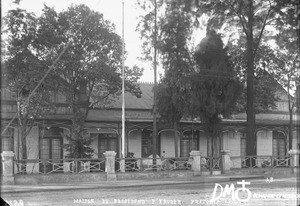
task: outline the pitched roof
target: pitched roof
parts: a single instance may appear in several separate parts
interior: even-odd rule
[[[140,87],[142,94],[141,93],[141,98],[137,98],[137,97],[133,95],[128,92],[125,92],[125,108],[127,109],[131,109],[140,110],[138,109],[147,110],[151,110],[153,106],[153,88],[154,84],[152,83],[140,83]],[[121,109],[122,107],[122,96],[121,96],[109,107],[112,108],[117,109]]]

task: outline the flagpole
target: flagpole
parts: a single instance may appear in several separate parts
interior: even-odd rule
[[[154,7],[155,5],[154,12],[154,53],[154,76],[154,81],[153,100],[153,140],[153,165],[156,165],[157,149],[157,104],[156,99],[157,91],[156,93],[157,79],[157,59],[156,61],[157,55],[157,50],[156,46],[157,42],[157,5],[156,0],[154,0]],[[156,168],[154,168],[154,171],[156,171]]]
[[[121,142],[122,144],[121,148],[122,154],[122,158],[125,158],[125,77],[124,60],[124,2],[122,2],[122,138]]]

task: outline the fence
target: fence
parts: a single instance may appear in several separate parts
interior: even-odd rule
[[[73,173],[96,172],[105,172],[105,158],[99,158],[95,159],[38,159],[14,160],[14,174],[40,174],[63,173]],[[185,158],[156,158],[154,161],[154,158],[116,158],[115,165],[115,172],[121,172],[123,160],[125,164],[125,172],[131,172],[164,171],[187,170],[191,170],[192,162],[192,158],[189,157]],[[292,156],[230,156],[231,164],[231,168],[266,168],[287,167],[291,167],[291,162]],[[214,157],[201,157],[201,168],[209,170],[221,170],[221,157],[218,158]]]
[[[106,162],[106,158],[98,158],[94,159],[34,159],[18,160],[14,159],[14,174],[40,174],[63,173],[73,173],[96,172],[106,172],[105,166]],[[191,170],[192,164],[192,157],[188,157],[184,158],[115,158],[115,172],[136,172],[159,171]],[[292,167],[292,155],[287,156],[234,156],[230,157],[230,168],[267,168],[288,167]],[[222,157],[211,157],[201,156],[201,169],[214,170],[218,170],[222,169],[221,161]],[[124,168],[122,171],[122,162],[124,162]]]
[[[14,174],[40,174],[63,173],[73,173],[96,172],[106,172],[105,166],[106,158],[99,158],[97,159],[28,159],[20,160],[14,159]],[[121,172],[122,168],[122,161],[126,162],[125,163],[125,171],[128,172],[136,171],[136,172],[159,171],[187,170],[191,170],[192,159],[188,157],[186,158],[156,158],[155,160],[152,158],[116,158],[115,165],[115,172]]]
[[[72,173],[95,172],[105,172],[105,158],[101,158],[97,159],[38,159],[14,160],[14,174],[41,174],[62,173]]]
[[[185,170],[190,170],[191,168],[192,163],[192,159],[189,157],[185,158],[155,158],[157,159],[151,158],[117,158],[116,161],[116,172],[121,172],[122,170],[122,166],[123,162],[126,163],[124,167],[125,171],[134,171],[138,172],[155,171],[164,171]]]
[[[221,169],[221,157],[201,157],[201,168],[204,169],[213,170],[217,170]]]
[[[14,159],[14,153],[10,151],[5,151],[2,153],[3,175],[3,181],[13,183],[15,173],[16,174],[42,174],[65,173],[77,173],[100,172],[105,172],[107,175],[107,179],[116,179],[116,173],[121,172],[139,172],[139,173],[155,171],[184,171],[188,170],[192,171],[194,175],[201,175],[202,170],[206,169],[211,171],[216,170],[220,170],[224,173],[228,173],[233,168],[249,168],[253,169],[258,168],[268,168],[289,167],[296,171],[299,164],[299,152],[296,150],[291,150],[288,156],[230,156],[230,151],[221,151],[221,157],[211,157],[201,156],[199,151],[193,151],[190,153],[190,157],[182,158],[116,158],[116,153],[113,151],[104,152],[105,158],[87,159],[34,159],[18,160]]]
[[[291,167],[292,165],[292,156],[233,156],[235,157],[231,157],[231,168],[267,168],[286,167]]]

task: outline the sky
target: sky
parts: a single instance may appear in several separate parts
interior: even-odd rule
[[[18,6],[18,7],[34,13],[38,16],[41,15],[44,3],[48,6],[53,7],[58,12],[65,10],[72,4],[84,4],[93,10],[102,13],[105,19],[110,21],[115,24],[116,28],[116,33],[122,37],[122,2],[124,2],[124,35],[125,49],[128,53],[127,58],[125,61],[125,65],[131,66],[136,65],[144,68],[144,73],[140,80],[144,82],[153,82],[154,76],[154,72],[150,62],[145,62],[137,58],[142,57],[142,42],[139,34],[136,30],[136,26],[138,23],[138,17],[142,14],[142,10],[136,5],[137,0],[22,0]],[[14,0],[5,0],[1,2],[2,12],[2,16],[5,16],[7,11],[11,9],[16,8],[16,4],[12,3]],[[158,71],[158,76],[162,73],[162,69]]]

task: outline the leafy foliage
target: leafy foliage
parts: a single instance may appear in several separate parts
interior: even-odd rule
[[[38,83],[48,68],[43,61],[37,58],[32,48],[33,44],[35,44],[36,36],[36,29],[35,25],[37,20],[34,15],[25,11],[25,10],[18,9],[16,10],[11,10],[5,20],[7,31],[9,37],[7,43],[8,47],[4,58],[3,56],[4,64],[3,73],[5,73],[4,80],[4,88],[11,92],[15,98],[17,105],[17,118],[21,136],[22,148],[22,154],[21,158],[27,159],[26,137],[29,133],[37,118],[43,117],[53,111],[54,107],[51,101],[51,93],[56,90],[55,85],[57,82],[56,74],[51,74],[46,78],[39,88],[32,93]],[[28,99],[30,94],[32,98]]]
[[[44,11],[45,15],[40,19],[42,27],[39,28],[40,35],[46,39],[44,46],[46,47],[47,55],[58,54],[67,43],[71,42],[69,48],[64,54],[58,64],[56,71],[65,81],[69,86],[65,88],[70,101],[78,101],[78,99],[71,99],[79,95],[80,88],[86,85],[88,101],[91,107],[103,107],[117,95],[121,87],[121,61],[122,43],[121,39],[114,31],[114,26],[110,22],[103,19],[103,15],[90,9],[83,5],[70,7],[69,9],[58,14],[51,8],[45,6]],[[140,91],[136,83],[136,81],[141,74],[141,70],[136,66],[133,71],[127,67],[127,78],[126,82],[131,92],[135,92],[136,95],[140,95]]]
[[[291,4],[295,4],[294,0],[286,1],[276,0],[264,1],[250,0],[244,1],[228,0],[230,1],[216,0],[193,0],[189,1],[182,1],[191,12],[198,16],[205,14],[209,17],[207,28],[213,28],[222,30],[230,34],[229,37],[238,39],[241,37],[246,39],[246,45],[247,83],[247,139],[246,150],[248,155],[255,155],[256,152],[255,147],[256,143],[255,126],[255,115],[254,102],[256,97],[254,91],[254,74],[255,58],[262,40],[265,40],[268,35],[266,33],[271,33],[269,27],[276,22],[281,22],[277,20],[285,16],[285,11],[291,11],[287,9]]]
[[[93,140],[93,139],[90,135],[85,132],[87,131],[80,131],[77,139],[72,138],[70,135],[66,135],[66,137],[69,142],[69,143],[64,145],[64,147],[68,153],[67,154],[65,157],[68,158],[92,158],[94,153],[94,148],[93,150],[90,146]]]
[[[192,106],[194,110],[194,113],[198,114],[203,122],[206,126],[208,132],[212,137],[216,137],[220,131],[221,115],[225,117],[229,115],[233,112],[234,106],[239,96],[241,89],[241,85],[233,68],[234,68],[225,48],[223,48],[223,43],[220,36],[213,30],[207,32],[207,36],[201,41],[195,54],[195,58],[197,65],[197,70],[192,76],[192,89],[191,87],[192,95]]]
[[[277,91],[281,89],[275,81],[277,78],[273,75],[274,71],[279,69],[277,68],[282,66],[277,61],[276,56],[273,49],[272,49],[266,44],[261,44],[258,49],[256,57],[254,60],[254,92],[255,96],[254,103],[254,109],[255,113],[266,112],[277,108],[276,102],[278,101]],[[247,56],[246,52],[245,43],[242,38],[236,43],[232,42],[227,45],[229,54],[231,59],[234,64],[235,70],[238,74],[240,80],[246,85]],[[246,87],[244,86],[242,93],[239,99],[234,112],[238,113],[246,111],[247,105],[246,103],[247,95]]]
[[[224,116],[224,117],[228,116],[232,113],[242,88],[236,73],[225,48],[223,48],[223,43],[220,36],[213,30],[209,30],[206,37],[201,41],[195,54],[195,58],[197,65],[197,69],[191,80],[192,102],[193,113],[198,114],[204,125],[207,133],[210,137],[208,151],[209,155],[219,156],[220,145],[219,144],[219,137],[222,125],[221,122],[222,121],[221,117]]]
[[[72,146],[68,149],[75,154],[69,154],[77,157],[81,157],[88,154],[81,154],[82,151],[90,152],[86,147],[90,142],[84,133],[84,122],[91,107],[104,107],[115,99],[120,93],[122,83],[121,70],[122,40],[114,31],[114,26],[110,22],[103,19],[103,15],[90,9],[83,5],[70,7],[69,9],[58,14],[51,8],[47,7],[44,8],[45,15],[41,18],[41,22],[40,34],[43,36],[50,36],[51,43],[45,45],[50,52],[52,48],[57,48],[53,53],[58,53],[64,45],[71,41],[69,48],[63,55],[57,67],[56,72],[63,78],[67,86],[63,89],[67,97],[67,101],[73,111],[71,137],[70,135]],[[136,82],[141,74],[141,70],[137,67],[132,70],[127,67],[126,86],[127,90],[139,96],[141,92]]]
[[[39,17],[19,9],[15,10],[11,10],[6,19],[10,41],[8,45],[7,59],[9,83],[10,87],[15,86],[11,83],[13,82],[17,85],[18,91],[24,90],[29,94],[48,69],[62,52],[66,46],[68,47],[62,55],[52,71],[39,89],[41,95],[49,95],[49,97],[38,95],[39,99],[35,98],[30,99],[29,103],[36,99],[40,105],[37,106],[45,106],[40,102],[50,100],[50,94],[53,92],[49,87],[54,87],[66,96],[68,105],[72,112],[71,137],[75,147],[83,143],[90,142],[83,140],[86,136],[84,132],[84,122],[87,116],[89,110],[93,107],[104,107],[111,102],[119,95],[122,84],[121,68],[122,42],[120,36],[115,33],[114,25],[108,21],[103,19],[103,15],[90,9],[86,6],[82,5],[69,7],[66,11],[58,13],[52,8],[45,5],[43,10],[43,14]],[[127,91],[132,93],[139,97],[141,94],[137,81],[141,75],[141,69],[136,66],[133,69],[126,67],[126,78],[125,82]],[[84,151],[79,148],[74,148],[69,151],[77,152]],[[33,114],[28,109],[28,105],[24,105],[27,107],[28,113]],[[37,104],[30,107],[35,109]],[[74,156],[80,156],[83,154],[77,154]]]
[[[158,107],[158,111],[162,118],[173,124],[178,122],[182,117],[188,113],[190,90],[189,80],[193,67],[194,62],[192,60],[188,46],[188,40],[190,39],[191,31],[190,22],[189,20],[190,16],[185,12],[181,10],[180,4],[173,3],[173,4],[168,5],[166,16],[163,23],[161,21],[161,41],[157,48],[161,54],[163,63],[162,64],[165,71],[165,75],[158,86],[157,91]]]

